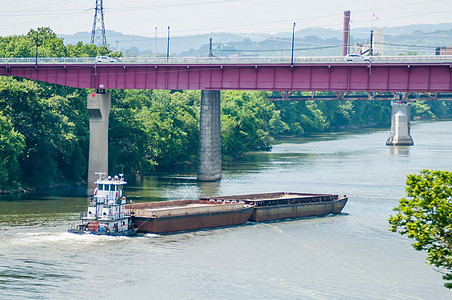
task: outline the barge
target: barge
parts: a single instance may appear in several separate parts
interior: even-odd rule
[[[209,197],[200,198],[200,200],[206,200],[222,202],[240,201],[253,206],[254,210],[250,217],[249,221],[256,222],[268,221],[295,218],[317,216],[321,216],[329,214],[339,214],[349,199],[345,195],[341,197],[333,194],[316,194],[300,193],[278,192],[276,193],[269,193],[229,196]]]
[[[258,222],[334,214],[340,213],[347,202],[347,197],[330,194],[289,193],[285,192],[227,196],[203,197],[196,200],[187,200],[152,202],[127,204],[127,200],[123,193],[123,189],[126,184],[122,175],[111,177],[103,177],[104,173],[98,173],[100,178],[95,181],[96,188],[93,196],[88,198],[88,207],[86,213],[81,214],[81,221],[77,224],[70,224],[68,233],[122,236],[133,235],[137,233],[154,233],[158,234],[246,224],[247,221]]]
[[[86,213],[82,213],[80,222],[76,224],[69,224],[68,232],[79,234],[89,234],[119,236],[127,236],[135,234],[135,230],[133,227],[131,216],[126,212],[125,207],[127,200],[123,193],[123,188],[126,184],[123,178],[123,173],[113,177],[104,177],[105,173],[97,173],[99,176],[95,183],[96,187],[94,191],[94,195],[88,198],[88,207]]]
[[[145,233],[166,233],[227,226],[241,225],[247,222],[254,211],[254,206],[240,201],[227,202],[223,201],[197,200],[181,200],[177,201],[169,201],[126,204],[126,212],[132,216],[135,228],[138,232]]]

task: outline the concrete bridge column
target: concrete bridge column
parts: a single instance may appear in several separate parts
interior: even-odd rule
[[[398,102],[393,102],[392,105],[391,130],[390,136],[388,138],[385,145],[392,146],[409,146],[414,145],[413,139],[410,134],[410,104],[405,102],[400,101]]]
[[[108,174],[108,138],[109,116],[111,105],[111,94],[103,93],[93,93],[88,96],[87,107],[89,115],[90,127],[89,161],[88,170],[88,190],[87,188],[88,195],[92,195],[95,187],[94,182],[98,177],[95,173],[98,172],[102,172]]]
[[[216,90],[206,90],[201,93],[200,129],[199,133],[198,168],[197,177],[198,181],[215,181],[220,180],[222,175],[221,170],[222,166],[221,161],[221,146],[220,95],[220,91]]]

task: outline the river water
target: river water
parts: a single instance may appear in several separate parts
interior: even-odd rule
[[[404,193],[405,175],[425,168],[452,170],[452,121],[412,124],[413,147],[385,147],[388,130],[371,130],[324,134],[307,138],[286,140],[275,146],[271,152],[250,153],[244,160],[224,164],[222,182],[200,184],[195,181],[196,171],[191,166],[129,180],[126,192],[135,201],[193,199],[201,196],[282,191],[347,194],[350,200],[340,215],[278,222],[247,224],[243,226],[158,236],[150,234],[133,237],[116,237],[82,236],[66,233],[68,222],[76,220],[86,205],[83,188],[0,197],[0,299],[238,299],[451,299],[452,293],[444,287],[440,272],[425,263],[425,253],[415,251],[406,237],[388,231],[387,219]]]

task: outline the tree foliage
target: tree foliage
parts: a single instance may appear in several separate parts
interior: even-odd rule
[[[38,184],[49,185],[63,177],[73,180],[81,180],[85,165],[80,160],[83,156],[82,144],[79,140],[80,134],[86,134],[86,130],[81,130],[86,124],[77,117],[81,115],[86,116],[82,113],[87,109],[79,111],[73,111],[76,106],[72,103],[81,100],[76,95],[41,97],[45,93],[45,89],[34,82],[26,80],[20,81],[10,77],[0,77],[0,110],[18,133],[23,137],[25,146],[17,157],[21,170],[23,182],[32,185]]]
[[[64,87],[46,83],[40,83],[18,78],[4,76],[0,78],[0,142],[1,172],[0,189],[11,189],[23,186],[51,186],[57,183],[69,181],[73,182],[82,180],[86,175],[87,155],[89,138],[88,125],[88,117],[86,109],[86,90]],[[38,56],[54,57],[63,56],[92,56],[111,52],[107,48],[91,45],[77,44],[78,52],[72,51],[73,47],[65,46],[62,39],[58,38],[50,28],[40,28],[36,30],[30,30],[28,34],[20,36],[0,37],[0,57],[34,57],[38,49]]]
[[[198,127],[199,93],[189,92],[173,92],[161,90],[147,91],[130,90],[113,92],[113,105],[110,120],[110,162],[112,170],[119,164],[123,165],[127,162],[126,170],[148,170],[157,165],[166,165],[176,162],[193,161],[197,151]]]
[[[308,132],[315,132],[349,127],[370,126],[379,126],[389,124],[391,116],[391,109],[390,102],[386,101],[368,101],[356,100],[354,101],[332,100],[326,101],[317,101],[275,102],[275,108],[281,111],[281,120],[287,124],[287,130],[283,133],[291,135],[299,135]]]
[[[265,99],[265,93],[257,92],[229,91],[223,93],[222,98],[222,151],[224,156],[236,158],[241,157],[248,151],[257,150],[270,150],[274,142],[274,137],[283,132],[285,125],[281,120],[279,111],[275,110],[274,105]]]
[[[405,235],[414,240],[413,247],[417,250],[422,251],[426,251],[428,264],[441,268],[444,274],[442,279],[446,280],[445,286],[452,290],[452,173],[448,171],[441,171],[423,170],[418,174],[411,174],[407,176],[406,187],[407,198],[402,198],[397,207],[393,209],[398,213],[389,218],[390,230]]]
[[[12,188],[18,185],[20,178],[20,169],[18,159],[19,156],[22,152],[25,146],[24,140],[24,136],[16,131],[14,129],[9,119],[2,115],[0,110],[0,188]]]
[[[57,35],[48,27],[41,27],[36,30],[32,29],[25,35],[17,35],[5,37],[0,37],[0,57],[34,57],[38,54],[38,57],[94,57],[100,55],[107,55],[115,57],[120,55],[120,53],[112,52],[109,48],[104,46],[100,47],[92,44],[85,44],[81,41],[75,45],[64,45],[63,39],[57,37]]]

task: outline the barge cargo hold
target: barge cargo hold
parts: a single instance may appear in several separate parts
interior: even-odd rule
[[[221,201],[189,200],[182,200],[178,201],[170,201],[126,204],[126,212],[131,214],[137,231],[143,233],[167,233],[217,227],[237,225],[241,225],[247,222],[254,210],[253,206],[236,200],[234,203]]]
[[[240,201],[248,204],[254,206],[254,210],[250,217],[249,221],[257,222],[315,216],[321,216],[329,214],[340,214],[348,199],[345,195],[341,197],[331,194],[317,194],[278,192],[278,193],[269,193],[231,196],[209,197],[200,198],[200,200],[206,200],[222,202]]]

